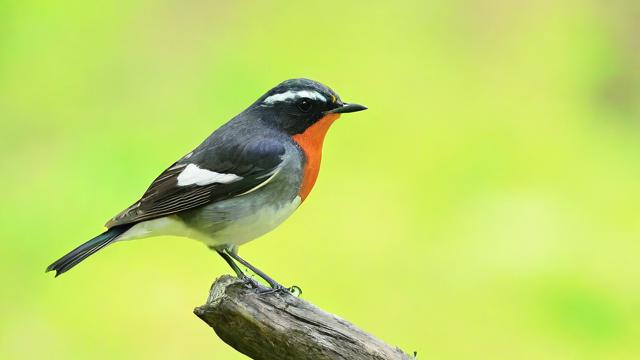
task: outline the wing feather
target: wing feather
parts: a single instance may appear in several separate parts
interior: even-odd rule
[[[283,145],[275,140],[262,138],[249,142],[242,146],[228,147],[221,149],[211,148],[195,149],[192,155],[184,158],[175,163],[157,177],[139,200],[107,222],[106,226],[110,228],[114,226],[139,222],[153,219],[196,208],[214,202],[250,193],[263,186],[270,181],[279,171],[285,149]],[[178,186],[178,177],[190,163],[200,168],[214,172],[237,175],[238,179],[231,182],[222,183],[216,182],[205,185],[192,184],[184,186]]]

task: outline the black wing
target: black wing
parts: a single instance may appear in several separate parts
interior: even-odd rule
[[[197,149],[175,163],[156,178],[139,201],[123,211],[107,222],[106,226],[110,228],[114,226],[154,219],[194,208],[247,193],[267,181],[279,171],[285,150],[284,145],[276,140],[263,138],[258,138],[243,144],[238,144],[223,146],[214,145]],[[199,171],[207,171],[222,174],[223,178],[219,181],[208,183],[211,179],[195,183],[179,184],[179,177],[188,166],[195,170],[195,165]]]

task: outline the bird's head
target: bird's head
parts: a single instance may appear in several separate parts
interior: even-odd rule
[[[255,102],[250,109],[260,112],[263,120],[291,135],[304,133],[307,129],[324,119],[333,121],[343,113],[354,112],[368,109],[363,105],[344,103],[337,94],[330,88],[316,81],[301,78],[286,80],[270,90]]]

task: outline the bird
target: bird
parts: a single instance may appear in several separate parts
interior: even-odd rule
[[[285,288],[262,271],[238,255],[239,246],[257,238],[274,229],[288,218],[306,199],[314,186],[319,173],[324,138],[329,128],[342,114],[366,110],[365,106],[353,103],[346,103],[330,88],[317,81],[303,78],[285,80],[268,91],[242,112],[214,131],[198,146],[163,171],[150,185],[141,198],[108,221],[104,232],[77,247],[47,267],[46,271],[56,271],[56,277],[66,272],[96,252],[113,243],[156,236],[170,235],[198,240],[219,254],[240,278],[249,279],[238,263],[251,270],[277,291]]]

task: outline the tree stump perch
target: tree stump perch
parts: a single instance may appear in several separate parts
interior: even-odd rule
[[[290,294],[281,292],[259,293],[255,285],[228,275],[224,275],[216,280],[212,286],[206,304],[195,309],[194,313],[210,326],[223,341],[238,351],[256,360],[309,359],[373,359],[378,360],[415,359],[398,348],[387,344],[342,319]]]

